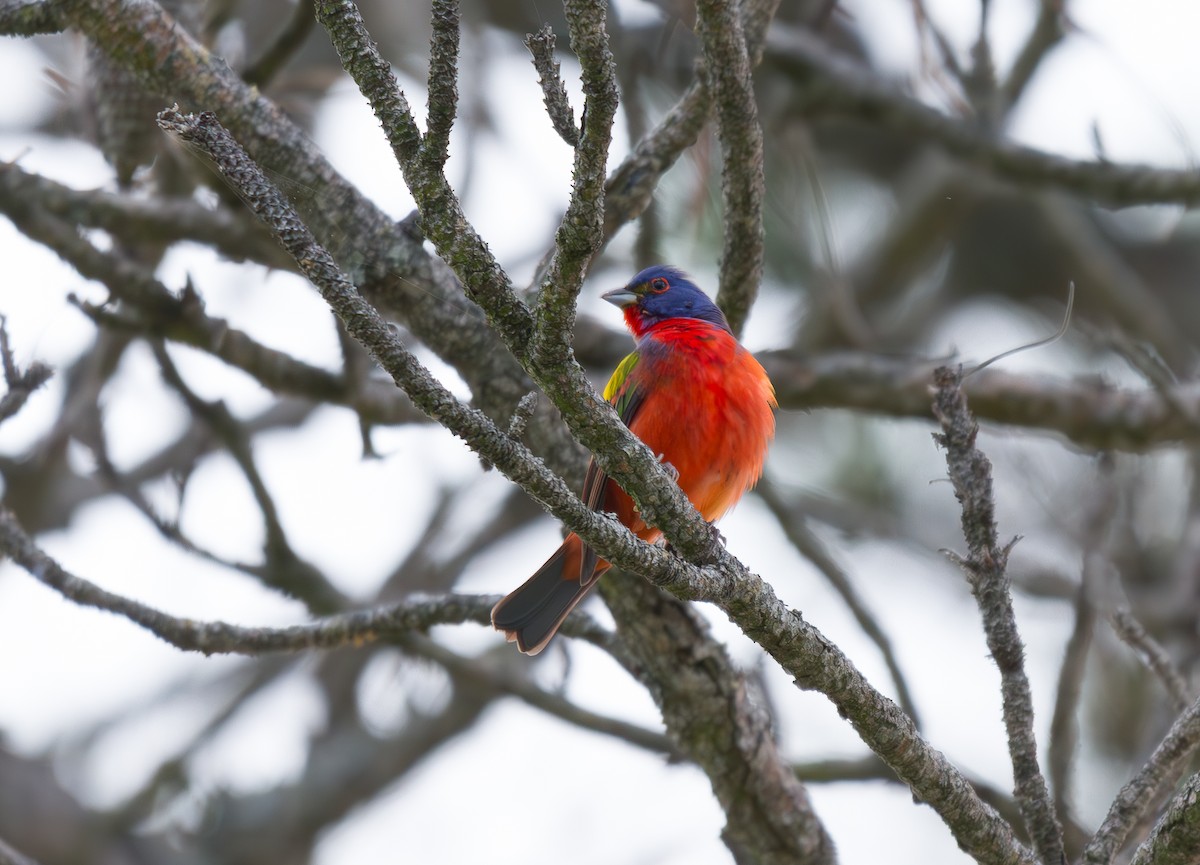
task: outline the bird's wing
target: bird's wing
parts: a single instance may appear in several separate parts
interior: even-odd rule
[[[639,353],[635,351],[625,357],[614,371],[603,392],[604,399],[613,404],[623,422],[629,427],[646,397],[646,388],[638,383],[638,377],[630,375],[639,362]],[[600,511],[604,509],[608,478],[594,458],[588,462],[583,489],[583,501],[593,510]],[[585,543],[580,570],[580,582],[590,579],[598,559],[596,553]]]
[[[603,392],[604,399],[614,405],[621,419],[627,426],[631,424],[646,396],[646,390],[631,373],[639,362],[639,353],[635,351],[624,358],[614,371]],[[585,478],[583,493],[583,499],[588,506],[595,510],[602,508],[606,477],[593,458],[589,464]]]

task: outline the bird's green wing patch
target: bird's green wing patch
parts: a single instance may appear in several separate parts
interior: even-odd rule
[[[625,357],[614,371],[603,392],[604,399],[613,404],[622,420],[627,426],[631,423],[645,396],[644,388],[639,386],[632,374],[639,361],[639,353],[635,351]]]

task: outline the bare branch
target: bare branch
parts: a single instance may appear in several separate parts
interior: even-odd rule
[[[763,199],[765,191],[763,144],[751,71],[750,57],[742,27],[741,4],[727,0],[700,0],[697,4],[697,28],[703,48],[706,73],[716,110],[718,133],[722,148],[722,193],[724,208],[724,235],[719,293],[717,298],[735,334],[740,333],[757,293],[763,270]]]
[[[443,595],[435,598],[406,600],[394,604],[321,618],[308,624],[282,628],[243,627],[218,621],[205,622],[173,616],[137,601],[106,590],[67,571],[45,553],[25,533],[8,510],[0,508],[0,551],[43,583],[78,604],[122,615],[179,649],[206,654],[235,654],[250,655],[332,648],[389,640],[414,631],[424,631],[435,625],[471,622],[487,624],[497,596]],[[564,633],[572,633],[603,645],[609,640],[606,632],[581,613],[564,627]]]
[[[346,608],[349,600],[326,576],[294,551],[283,528],[273,499],[256,466],[248,433],[223,403],[202,400],[185,382],[162,344],[158,343],[152,347],[164,379],[181,397],[194,417],[206,423],[224,444],[226,450],[239,467],[251,490],[262,516],[265,537],[263,546],[264,560],[262,566],[242,567],[255,575],[262,583],[303,602],[313,614],[329,613]]]
[[[605,716],[580,707],[560,695],[549,692],[532,683],[527,677],[514,675],[502,662],[522,661],[506,651],[500,663],[480,663],[477,659],[463,657],[426,638],[411,634],[404,637],[400,644],[405,650],[436,662],[458,678],[499,694],[511,695],[551,716],[580,728],[612,737],[674,760],[685,759],[671,739],[661,733],[635,725],[617,718]]]
[[[126,193],[114,193],[101,190],[76,190],[43,176],[26,171],[16,164],[0,165],[0,209],[9,210],[8,202],[35,202],[45,214],[59,217],[70,224],[99,228],[128,243],[149,241],[167,243],[185,239],[209,244],[220,253],[234,260],[246,259],[276,267],[294,267],[258,222],[223,207],[213,210],[207,209],[190,198],[147,198]]]
[[[1006,112],[1018,102],[1044,60],[1066,35],[1066,0],[1041,0],[1038,17],[1032,30],[1016,59],[1007,77],[1000,87],[1001,110]]]
[[[988,421],[1060,434],[1082,446],[1098,450],[1144,451],[1163,444],[1200,441],[1200,429],[1177,410],[1178,405],[1200,413],[1200,385],[1186,382],[1169,388],[1169,399],[1156,389],[1135,390],[1117,387],[1095,378],[1067,379],[1042,375],[1021,375],[990,369],[972,377],[964,386],[975,415]],[[819,408],[847,408],[900,417],[932,418],[928,400],[929,374],[944,360],[900,359],[853,352],[806,356],[793,351],[766,352],[758,357],[774,383],[781,408],[792,410]]]
[[[1074,626],[1068,639],[1059,673],[1055,704],[1050,726],[1048,753],[1048,771],[1057,812],[1064,821],[1070,812],[1070,788],[1072,764],[1079,741],[1077,716],[1088,655],[1092,645],[1097,617],[1095,597],[1102,596],[1099,587],[1103,585],[1109,550],[1108,538],[1117,500],[1113,478],[1113,461],[1111,455],[1102,455],[1098,488],[1088,508],[1080,583],[1075,597]],[[1074,838],[1067,838],[1069,851],[1074,854],[1079,851],[1073,847]]]
[[[1193,204],[1200,200],[1200,172],[1154,168],[1149,166],[1077,161],[999,140],[973,125],[938,112],[880,79],[877,74],[831,51],[814,36],[779,24],[768,34],[767,51],[773,61],[818,81],[801,93],[804,111],[811,116],[850,116],[939,144],[943,149],[997,179],[1014,184],[1048,190],[1057,189],[1087,196],[1098,203],[1116,207],[1155,203]]]
[[[1087,865],[1108,865],[1118,853],[1131,829],[1161,798],[1167,790],[1177,782],[1200,743],[1200,699],[1181,713],[1138,774],[1125,785],[1118,794],[1101,826],[1085,849],[1081,861]]]
[[[1191,700],[1190,689],[1184,676],[1175,665],[1167,651],[1142,626],[1127,607],[1120,607],[1110,612],[1109,621],[1116,635],[1131,648],[1163,685],[1175,709],[1181,712],[1186,710]]]
[[[0,5],[0,35],[29,37],[34,35],[56,33],[64,29],[67,25],[58,4],[52,0],[1,0]]]
[[[426,132],[422,145],[423,156],[431,171],[442,171],[448,156],[449,138],[456,114],[458,98],[457,88],[460,29],[458,0],[435,0],[432,5],[432,34],[427,82],[428,104]]]
[[[553,29],[548,23],[539,32],[526,36],[525,45],[532,54],[533,64],[539,75],[539,81],[547,114],[556,133],[572,148],[578,147],[580,139],[580,131],[576,123],[565,86],[561,78],[560,66],[554,55],[556,41]]]
[[[1005,569],[1012,542],[1000,548],[994,512],[990,461],[974,446],[978,427],[970,413],[961,386],[961,374],[943,366],[933,373],[937,389],[932,407],[944,431],[934,439],[945,449],[949,475],[962,509],[962,528],[969,549],[966,559],[955,557],[965,572],[981,611],[989,650],[1000,671],[1004,718],[1013,768],[1016,797],[1041,861],[1047,865],[1056,865],[1064,861],[1062,829],[1038,762],[1031,691],[1024,669],[1024,648],[1017,628]]]
[[[572,192],[568,208],[555,234],[555,248],[535,309],[536,326],[530,352],[535,377],[548,378],[547,373],[571,378],[574,392],[589,395],[592,390],[581,367],[574,360],[571,343],[576,311],[576,300],[588,267],[602,245],[605,172],[617,102],[617,86],[605,23],[605,4],[599,0],[568,0],[566,8],[572,48],[581,62],[585,101],[579,145],[575,149]]]
[[[404,94],[400,90],[389,64],[380,56],[363,23],[356,5],[348,0],[323,0],[317,3],[317,18],[329,33],[347,72],[351,75],[379,119],[407,183],[421,211],[423,232],[444,260],[454,268],[469,296],[478,304],[514,354],[521,355],[532,330],[532,315],[513,290],[510,282],[478,234],[471,227],[440,166],[433,168],[421,156],[422,138]]]
[[[735,668],[725,649],[714,639],[705,620],[691,607],[628,575],[609,574],[599,587],[618,624],[618,631],[630,655],[630,671],[647,687],[660,709],[669,734],[682,752],[703,768],[728,819],[722,837],[737,861],[779,865],[798,862],[826,865],[835,861],[834,847],[794,771],[780,755],[768,712],[751,694],[745,676]]]
[[[34,362],[24,371],[19,370],[12,353],[9,341],[6,318],[0,314],[0,365],[2,365],[6,388],[4,396],[0,398],[0,423],[14,416],[24,405],[33,392],[49,381],[54,372],[51,368],[39,362]]]
[[[1197,852],[1200,848],[1200,774],[1194,774],[1172,800],[1154,828],[1150,836],[1134,853],[1129,865],[1190,865],[1196,861]]]

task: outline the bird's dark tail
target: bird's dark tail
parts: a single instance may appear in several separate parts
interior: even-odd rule
[[[571,534],[551,558],[528,580],[496,604],[491,613],[492,624],[497,630],[504,631],[509,642],[516,641],[520,652],[531,655],[539,653],[554,635],[566,617],[594,585],[599,576],[609,568],[608,563],[586,554],[579,536]],[[581,577],[581,565],[596,562],[589,574]]]

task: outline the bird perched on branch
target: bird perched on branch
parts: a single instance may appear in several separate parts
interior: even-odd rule
[[[657,265],[641,271],[626,286],[604,293],[603,298],[621,308],[637,348],[619,364],[604,390],[604,398],[615,406],[624,424],[664,462],[699,513],[711,523],[722,517],[761,476],[765,455],[774,431],[775,392],[762,366],[736,340],[721,310],[679,269]],[[519,651],[532,655],[542,651],[569,613],[610,566],[572,532],[557,551],[530,579],[499,602],[492,610],[492,625],[518,644]],[[591,460],[584,479],[583,500],[596,511],[615,513],[622,524],[648,543],[659,539],[662,532],[644,522],[631,498]]]

